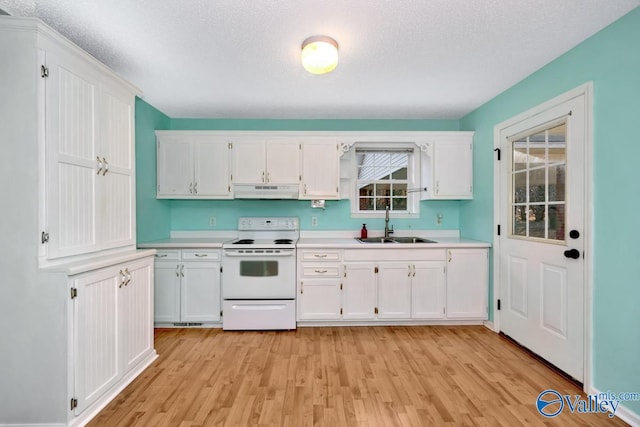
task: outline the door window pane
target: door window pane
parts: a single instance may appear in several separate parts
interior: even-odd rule
[[[511,142],[511,176],[512,211],[511,218],[511,235],[520,238],[544,239],[563,242],[565,238],[566,203],[565,192],[566,170],[566,123],[556,123],[543,130],[537,130],[528,135],[519,137]]]

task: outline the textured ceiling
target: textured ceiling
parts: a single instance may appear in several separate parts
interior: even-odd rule
[[[235,0],[0,0],[0,8],[13,15],[38,17],[142,89],[144,99],[171,117],[251,118],[460,118],[639,5],[639,0]],[[340,44],[340,62],[335,72],[319,76],[306,73],[299,62],[300,44],[306,37],[318,34],[330,35]]]

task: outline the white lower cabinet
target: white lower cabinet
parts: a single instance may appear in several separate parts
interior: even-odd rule
[[[124,381],[131,381],[127,376],[131,371],[144,365],[144,361],[156,356],[153,346],[152,294],[153,290],[153,256],[70,277],[72,302],[73,382],[71,405],[74,415],[79,416],[88,407],[99,400]]]
[[[447,294],[446,298],[447,318],[456,319],[487,319],[488,313],[488,249],[447,249]]]
[[[154,299],[155,303],[154,320],[156,324],[179,323],[211,323],[220,321],[221,301],[220,249],[210,250],[184,249],[180,250],[159,250],[156,256],[156,274]]]
[[[365,321],[370,322],[425,320],[450,321],[478,321],[487,319],[488,265],[488,250],[483,248],[446,249],[362,249],[328,250],[307,248],[298,250],[298,292],[297,301],[299,321]]]

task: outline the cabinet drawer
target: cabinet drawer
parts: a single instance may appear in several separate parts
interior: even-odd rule
[[[192,249],[194,250],[182,250],[182,259],[186,261],[187,259],[192,261],[196,260],[207,261],[215,261],[221,259],[220,250],[198,250]]]
[[[339,277],[340,273],[340,269],[338,265],[312,266],[308,266],[304,265],[302,268],[304,276],[309,277]]]
[[[179,260],[180,258],[180,251],[178,250],[157,250],[157,252],[155,255],[155,259],[159,261],[170,260]]]
[[[340,251],[302,251],[302,261],[340,261]]]

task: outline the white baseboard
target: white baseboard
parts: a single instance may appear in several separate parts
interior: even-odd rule
[[[487,320],[483,322],[483,325],[492,331],[497,333],[500,331],[496,330],[495,325],[494,323],[488,320]]]
[[[624,405],[624,402],[620,402],[620,403],[615,412],[615,416],[628,424],[633,427],[640,427],[640,414],[633,411]],[[588,395],[595,395],[603,393],[597,389],[592,387]]]

